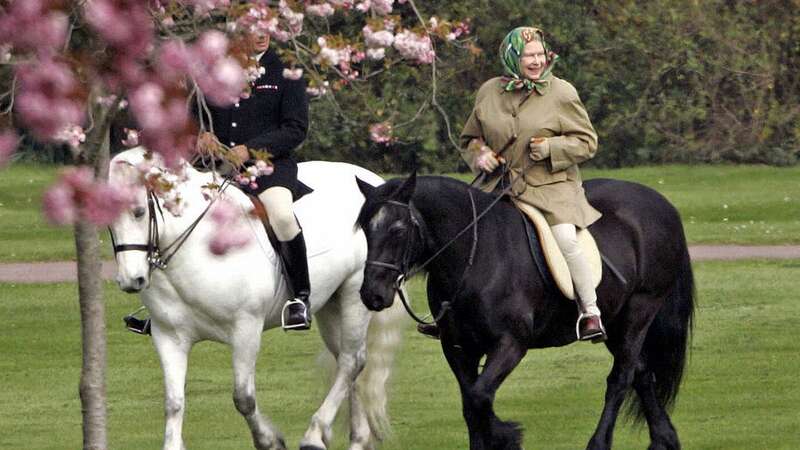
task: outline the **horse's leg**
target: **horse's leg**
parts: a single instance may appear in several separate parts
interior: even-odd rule
[[[360,301],[357,293],[360,286],[360,273],[359,282],[342,286],[336,296],[317,315],[320,332],[326,345],[336,358],[337,366],[331,388],[320,407],[312,417],[310,425],[301,441],[301,450],[316,450],[325,449],[330,443],[332,424],[341,405],[347,395],[351,394],[351,404],[358,401],[354,386],[355,379],[363,369],[366,361],[366,337],[369,320],[369,313]],[[351,410],[351,422],[350,449],[357,450],[368,448],[370,436],[370,429],[363,408],[357,404]]]
[[[647,450],[678,450],[681,448],[677,434],[672,424],[666,411],[658,401],[655,393],[654,384],[653,373],[648,370],[637,371],[633,383],[633,385],[640,399],[643,412],[647,421],[651,440],[651,444]]]
[[[470,446],[471,450],[482,449],[491,449],[506,450],[521,449],[522,434],[517,423],[501,421],[494,413],[493,404],[496,393],[502,383],[518,364],[526,353],[527,348],[510,335],[504,335],[495,347],[488,352],[484,368],[473,384],[462,392],[464,403],[464,415],[470,430]]]
[[[234,385],[233,400],[236,408],[245,419],[250,429],[256,450],[285,450],[285,444],[283,438],[270,422],[261,415],[257,403],[255,391],[255,369],[257,357],[260,349],[262,325],[260,321],[253,318],[237,324],[231,340],[232,350],[232,362],[234,374]]]
[[[165,396],[165,428],[163,450],[181,450],[185,449],[182,438],[182,430],[185,401],[185,382],[187,370],[188,358],[192,343],[176,336],[164,333],[154,324],[152,329],[153,337],[153,342],[160,360],[164,376]]]
[[[606,344],[614,359],[613,367],[607,378],[607,386],[603,411],[597,427],[587,446],[587,450],[607,450],[611,448],[614,427],[621,407],[632,384],[637,371],[641,371],[644,367],[641,357],[641,350],[649,327],[656,314],[663,303],[663,299],[657,298],[647,294],[634,294],[628,301],[622,312],[615,318],[610,330]]]
[[[470,449],[475,450],[483,449],[483,444],[477,426],[473,420],[474,416],[471,409],[471,402],[468,401],[468,395],[478,376],[478,366],[482,355],[478,353],[470,353],[465,349],[450,342],[447,335],[443,334],[441,337],[441,343],[444,355],[459,385],[462,398],[462,413],[466,423],[469,435]]]

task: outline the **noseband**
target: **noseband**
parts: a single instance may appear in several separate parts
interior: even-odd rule
[[[204,210],[187,229],[182,232],[172,243],[161,249],[158,225],[157,210],[164,222],[164,215],[155,193],[152,189],[147,188],[148,217],[148,240],[146,244],[117,244],[112,229],[108,228],[115,256],[120,252],[131,251],[145,251],[150,272],[153,268],[164,270],[168,267],[168,263],[181,247],[212,206],[230,184],[230,179],[226,178],[220,186],[220,196],[216,196],[210,201]]]

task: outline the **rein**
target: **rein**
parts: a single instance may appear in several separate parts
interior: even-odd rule
[[[148,215],[148,240],[146,244],[117,244],[113,232],[109,227],[110,236],[115,257],[118,253],[126,251],[143,251],[147,253],[146,259],[151,270],[154,268],[164,270],[168,267],[169,262],[180,249],[194,230],[210,209],[218,197],[213,198],[199,216],[171,243],[162,249],[160,245],[160,235],[156,210],[164,221],[164,214],[154,191],[148,187],[147,191]],[[220,194],[232,183],[226,178],[220,188]]]
[[[402,261],[400,265],[371,260],[366,261],[366,265],[371,265],[398,272],[398,276],[394,283],[395,292],[401,299],[404,307],[408,314],[417,322],[424,325],[434,324],[441,320],[448,311],[460,292],[467,277],[467,273],[473,264],[478,242],[478,231],[477,227],[478,221],[488,213],[503,197],[511,191],[512,184],[502,190],[489,205],[478,215],[472,190],[468,191],[471,203],[473,217],[472,221],[420,265],[411,268],[411,251],[413,234],[409,233]],[[473,231],[470,255],[459,282],[451,300],[442,302],[439,314],[430,321],[426,321],[414,312],[404,293],[403,286],[406,280],[411,278],[420,272],[455,242],[459,238],[471,228]],[[422,222],[415,216],[413,206],[409,203],[404,203],[389,199],[385,203],[406,208],[409,213],[410,220],[423,242],[425,237],[422,227]]]

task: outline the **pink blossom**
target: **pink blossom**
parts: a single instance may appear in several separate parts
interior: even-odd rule
[[[391,46],[395,38],[394,34],[388,30],[374,31],[368,24],[362,29],[367,47],[372,48],[379,48]]]
[[[216,9],[225,8],[230,6],[230,0],[179,0],[179,2],[189,6],[194,6],[196,15],[205,15],[209,12]]]
[[[60,183],[53,186],[46,191],[43,197],[42,205],[44,214],[48,221],[57,225],[65,225],[74,223],[78,215],[77,208],[75,204],[73,190],[65,184]]]
[[[190,117],[185,104],[185,99],[177,95],[168,97],[166,92],[161,86],[154,82],[147,82],[130,94],[130,105],[138,124],[143,128],[140,136],[142,143],[150,149],[160,153],[168,167],[177,167],[183,159],[187,157],[193,147]]]
[[[47,59],[36,64],[32,63],[22,65],[17,68],[17,75],[20,84],[15,106],[20,115],[21,121],[42,139],[53,139],[58,132],[70,125],[82,123],[84,118],[83,105],[75,96],[79,88],[78,82],[67,65]]]
[[[60,178],[45,194],[43,200],[44,213],[50,222],[60,225],[72,224],[79,216],[99,226],[105,226],[114,221],[134,200],[133,190],[127,185],[113,186],[103,182],[95,181],[93,171],[87,167],[81,167],[64,171]]]
[[[65,42],[69,22],[68,15],[56,9],[60,2],[56,0],[16,0],[5,6],[4,14],[0,18],[0,41],[12,44],[15,48],[25,51],[31,50],[43,54],[50,53],[59,49]]]
[[[369,48],[366,53],[368,58],[372,60],[380,60],[384,58],[385,56],[385,48]]]
[[[334,14],[335,12],[334,8],[328,3],[322,3],[318,4],[306,4],[306,12],[310,15],[321,17],[328,17]]]
[[[98,226],[105,226],[110,224],[132,204],[135,197],[132,190],[126,186],[113,186],[103,182],[98,182],[88,191],[83,193],[83,205],[82,214],[85,219]]]
[[[125,138],[121,142],[124,146],[129,147],[134,147],[139,145],[139,130],[133,129],[124,128]]]
[[[394,140],[392,136],[392,127],[390,123],[386,122],[382,122],[373,124],[369,127],[370,139],[374,142],[381,144],[387,145],[391,144]]]
[[[195,79],[203,92],[212,103],[222,106],[234,103],[238,100],[245,85],[246,79],[241,67],[236,60],[227,56],[228,46],[228,41],[224,34],[218,31],[208,31],[203,34],[194,45],[187,48],[183,42],[176,40],[170,41],[164,44],[159,51],[158,62],[159,73],[164,79],[174,81],[188,75]]]
[[[353,63],[359,63],[365,59],[367,55],[364,51],[356,51],[352,53],[351,59]]]
[[[60,141],[66,143],[74,149],[77,149],[81,143],[85,142],[86,136],[82,127],[78,125],[70,125],[61,130],[54,138],[55,140]]]
[[[17,146],[19,137],[17,135],[13,130],[8,130],[0,132],[0,168],[4,167],[10,161],[11,157]]]
[[[301,78],[303,74],[303,69],[299,68],[290,69],[285,67],[282,73],[282,74],[284,78],[292,80],[297,80]]]
[[[121,52],[131,57],[141,57],[145,55],[153,40],[153,22],[148,11],[146,2],[135,0],[93,0],[85,3],[84,12],[87,21],[104,40]]]
[[[391,13],[393,9],[394,0],[372,0],[372,10],[376,13],[380,15],[387,15]]]
[[[435,53],[432,47],[432,43],[430,38],[427,34],[421,35],[408,30],[404,30],[395,36],[394,47],[404,58],[412,60],[417,63],[422,64],[431,64],[435,57]]]
[[[217,225],[209,243],[209,250],[216,255],[223,255],[230,251],[246,246],[251,240],[252,234],[248,227],[243,223],[240,207],[221,197],[213,206],[210,212],[210,218]]]
[[[291,9],[285,0],[280,0],[279,5],[279,11],[281,16],[286,22],[288,30],[289,38],[295,37],[301,33],[303,29],[303,24],[304,14],[295,11]],[[278,35],[272,34],[278,39],[284,41],[288,39],[282,39]]]
[[[328,93],[329,81],[324,81],[321,86],[319,85],[314,85],[307,87],[306,91],[309,96],[315,97],[327,94]]]

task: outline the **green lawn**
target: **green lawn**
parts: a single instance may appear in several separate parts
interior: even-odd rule
[[[791,168],[777,168],[762,166],[676,166],[672,165],[614,170],[589,169],[585,171],[585,178],[608,177],[641,182],[658,190],[668,197],[681,212],[690,243],[784,244],[789,243],[800,244],[800,166]],[[71,229],[50,227],[41,216],[40,200],[45,188],[55,178],[56,168],[48,166],[15,165],[3,171],[0,183],[0,243],[0,262],[58,260],[75,259]],[[103,245],[106,257],[111,257],[109,245]],[[461,174],[456,177],[469,181],[470,175]]]
[[[694,265],[700,294],[691,361],[673,418],[685,448],[707,450],[800,449],[797,376],[800,371],[796,333],[787,319],[800,316],[800,261],[701,262]],[[76,289],[73,284],[39,285],[0,285],[0,316],[5,322],[0,331],[0,383],[0,449],[73,449],[81,447],[81,418],[77,392],[80,367],[80,331]],[[525,449],[583,449],[598,418],[611,359],[601,345],[577,344],[565,348],[531,352],[498,393],[498,415],[521,422],[526,430]],[[382,448],[395,450],[464,449],[467,445],[456,386],[436,342],[416,335],[410,322],[392,383],[390,411],[395,434]],[[115,449],[159,448],[162,437],[162,381],[157,359],[148,339],[125,331],[119,317],[138,306],[138,298],[123,294],[110,284],[107,289],[109,372],[108,376],[109,446]],[[315,362],[319,346],[315,330],[305,335],[287,335],[277,330],[266,332],[257,375],[259,405],[286,435],[290,448],[295,448],[324,392],[319,380],[324,378]],[[222,345],[207,343],[199,345],[192,354],[187,392],[187,416],[184,431],[189,449],[251,449],[247,427],[231,402],[230,352]],[[614,449],[646,449],[648,432],[620,423]],[[336,431],[334,449],[346,448],[346,432],[341,427]],[[418,304],[423,297],[421,279],[415,281],[412,292]]]

